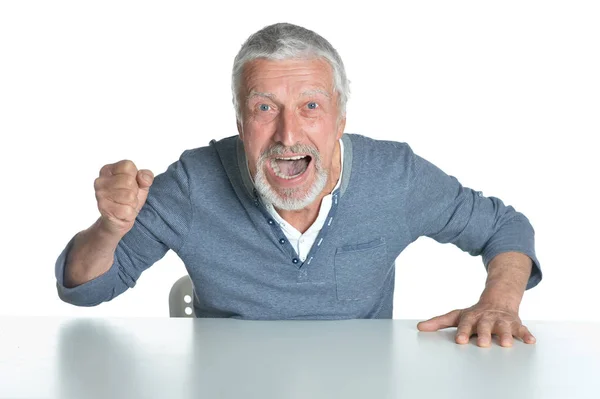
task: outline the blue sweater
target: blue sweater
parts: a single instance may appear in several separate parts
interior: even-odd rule
[[[278,225],[272,219],[254,189],[248,170],[242,142],[235,136],[211,142],[209,146],[188,150],[163,173],[156,176],[146,203],[140,212],[132,229],[121,240],[116,250],[112,267],[103,275],[74,288],[64,288],[64,266],[73,238],[56,261],[57,292],[62,300],[80,306],[93,306],[112,299],[134,286],[141,273],[160,259],[172,248],[183,261],[195,287],[194,308],[197,317],[231,317],[249,319],[313,319],[392,318],[395,260],[407,246],[423,235],[442,243],[451,243],[473,256],[481,255],[485,268],[493,257],[503,252],[516,251],[528,255],[535,263],[526,289],[533,287],[543,278],[534,248],[534,230],[526,217],[498,199],[462,186],[456,178],[446,174],[434,165],[414,153],[406,143],[376,140],[353,134],[344,134],[344,171],[340,187],[332,193],[333,203],[326,222],[304,262],[300,260]]]

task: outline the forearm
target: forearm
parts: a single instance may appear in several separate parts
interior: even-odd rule
[[[488,266],[488,274],[485,287],[479,302],[490,302],[504,306],[517,312],[518,310],[532,270],[532,262],[530,257],[518,252],[506,252],[495,256],[490,262]]]
[[[117,246],[121,238],[110,233],[102,227],[101,217],[94,224],[87,229],[77,234],[74,239],[73,245],[68,255],[64,275],[64,283],[65,287],[70,288],[83,284],[103,274],[110,269],[114,261],[114,254]]]

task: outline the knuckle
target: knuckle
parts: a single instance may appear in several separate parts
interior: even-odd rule
[[[103,199],[103,200],[110,199],[110,190],[109,190],[105,187],[99,187],[99,189],[95,191],[96,197],[98,200]]]
[[[506,330],[511,330],[512,324],[512,323],[505,319],[498,319],[497,321],[496,319],[496,324],[499,329]]]
[[[518,334],[519,333],[523,331],[527,331],[522,329],[522,325],[519,323],[514,321],[510,323],[509,327],[507,327],[507,329]]]
[[[124,185],[124,180],[125,180],[123,175],[119,174],[120,175],[115,175],[111,177],[110,176],[110,181],[109,185],[111,188],[112,189],[116,189]]]
[[[120,188],[116,188],[111,192],[110,196],[111,200],[116,203],[121,204],[124,202],[124,192],[126,192],[126,190]]]
[[[473,324],[471,323],[465,322],[461,322],[457,327],[457,331],[461,332],[465,332],[469,331],[473,329]]]
[[[126,215],[126,219],[132,221],[130,220],[134,220],[136,218],[137,214],[136,210],[131,206],[127,206],[125,209]]]
[[[113,207],[111,202],[103,198],[102,198],[98,200],[98,208],[102,215],[103,214],[109,214],[114,213]]]
[[[114,212],[115,216],[121,220],[124,220],[126,217],[126,208],[122,206],[116,206],[118,207],[114,207],[113,214]]]
[[[524,337],[524,336],[528,335],[528,331],[522,328],[518,328],[520,329],[517,329],[516,335],[520,337]]]
[[[129,175],[119,174],[121,175],[115,176],[115,182],[113,186],[115,188],[122,188],[132,190],[136,188],[138,188],[137,183],[135,177],[133,177]]]
[[[514,319],[509,321],[510,326],[516,328],[521,328],[522,326],[521,322],[518,320],[517,320]]]
[[[120,169],[122,173],[131,174],[135,175],[137,172],[137,168],[134,162],[130,160],[124,160],[120,161]]]
[[[130,189],[134,189],[138,187],[137,182],[135,177],[132,177],[128,175],[128,176],[125,177],[125,183],[126,187]]]
[[[104,190],[108,187],[110,187],[111,179],[111,178],[106,176],[102,176],[97,178],[94,180],[94,188],[96,191],[100,191]]]
[[[106,164],[100,169],[99,176],[104,176],[110,174],[110,171],[113,165],[111,164]]]
[[[115,213],[118,218],[122,220],[129,221],[131,217],[131,207],[122,205],[115,209]]]
[[[124,197],[125,202],[132,204],[134,204],[136,201],[137,200],[137,196],[135,192],[130,190],[128,190],[125,195],[125,199]]]
[[[467,312],[463,313],[461,320],[462,323],[469,324],[475,323],[477,319],[477,317],[474,313],[470,312]]]

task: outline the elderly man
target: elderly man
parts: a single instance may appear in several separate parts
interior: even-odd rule
[[[229,317],[249,319],[311,319],[392,318],[395,260],[408,245],[423,235],[442,243],[452,243],[473,256],[481,255],[489,276],[478,304],[419,323],[419,330],[430,331],[457,326],[456,343],[464,344],[476,333],[479,346],[490,346],[492,333],[498,335],[502,346],[511,346],[514,336],[530,344],[536,340],[519,319],[518,310],[525,290],[535,286],[543,277],[534,250],[534,232],[527,218],[499,200],[468,188],[413,152],[406,143],[374,140],[360,135],[344,134],[348,82],[341,58],[328,41],[311,31],[291,24],[273,24],[253,34],[243,45],[233,63],[232,86],[239,135],[211,142],[209,146],[188,150],[158,177],[126,160],[104,166],[94,184],[100,217],[91,227],[74,236],[56,262],[57,289],[61,300],[80,306],[93,306],[112,299],[134,286],[141,273],[173,249],[183,261],[194,285],[194,308],[197,317]]]

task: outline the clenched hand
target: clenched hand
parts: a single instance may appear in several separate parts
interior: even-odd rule
[[[94,183],[95,192],[99,210],[101,214],[102,228],[117,236],[122,237],[133,227],[136,217],[146,201],[154,176],[150,170],[138,170],[135,164],[127,159],[113,164],[106,165],[100,170],[100,174]]]

